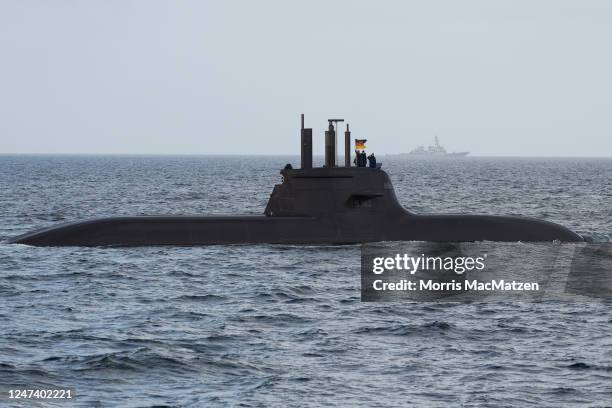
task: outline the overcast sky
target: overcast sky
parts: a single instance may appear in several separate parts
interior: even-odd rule
[[[429,144],[436,133],[449,151],[468,150],[478,155],[612,156],[612,1],[262,1],[48,1],[0,0],[0,153],[78,153],[299,154],[299,113],[305,113],[307,126],[314,128],[315,152],[323,151],[323,133],[327,118],[342,117],[350,123],[355,137],[369,138],[368,149],[378,153],[406,152],[420,144]]]

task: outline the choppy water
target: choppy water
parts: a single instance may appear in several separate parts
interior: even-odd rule
[[[76,388],[75,406],[289,406],[312,405],[367,406],[382,404],[397,406],[612,406],[612,314],[610,302],[500,302],[457,304],[416,303],[366,304],[360,302],[359,246],[225,246],[190,248],[37,248],[5,244],[8,237],[58,222],[108,215],[261,213],[282,166],[296,157],[239,158],[235,157],[140,157],[0,156],[0,386],[14,388]],[[528,215],[560,223],[598,242],[609,242],[612,232],[612,160],[558,159],[500,159],[470,158],[456,161],[383,160],[403,204],[416,212],[468,212]],[[34,406],[23,401],[14,406]],[[10,402],[0,399],[0,407]]]

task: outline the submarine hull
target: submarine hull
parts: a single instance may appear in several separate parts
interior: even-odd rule
[[[583,240],[580,236],[560,225],[531,218],[481,215],[422,215],[411,213],[399,204],[387,173],[380,169],[352,167],[333,168],[281,169],[282,183],[275,185],[263,215],[241,216],[144,216],[103,218],[65,224],[25,234],[13,239],[13,243],[41,246],[138,246],[171,245],[188,246],[222,244],[348,244],[385,241],[421,241],[444,242],[493,241],[552,241],[573,242]]]
[[[217,217],[195,216],[161,217],[149,216],[104,218],[61,225],[25,234],[13,239],[12,243],[40,246],[190,246],[222,244],[351,244],[382,241],[421,241],[444,242],[495,241],[555,241],[570,242],[583,241],[580,236],[563,227],[549,222],[520,217],[464,215],[405,215],[394,219],[393,223],[379,224],[374,228],[363,223],[344,224],[310,217],[279,217],[257,216]]]

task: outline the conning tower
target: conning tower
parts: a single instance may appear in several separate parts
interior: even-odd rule
[[[377,224],[387,218],[410,215],[398,202],[391,182],[387,174],[379,168],[359,167],[351,166],[350,143],[350,132],[348,123],[345,132],[345,158],[343,167],[336,166],[336,125],[343,119],[328,119],[328,129],[325,133],[325,166],[316,168],[312,168],[312,129],[304,129],[304,118],[302,114],[302,123],[301,136],[302,144],[301,169],[294,169],[288,166],[280,172],[282,176],[282,183],[275,185],[264,213],[269,217],[312,217],[335,226],[341,230],[368,230],[373,232],[381,227]]]

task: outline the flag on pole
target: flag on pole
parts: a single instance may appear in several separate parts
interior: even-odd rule
[[[365,144],[367,141],[367,139],[355,139],[355,149],[358,150],[365,150]]]

